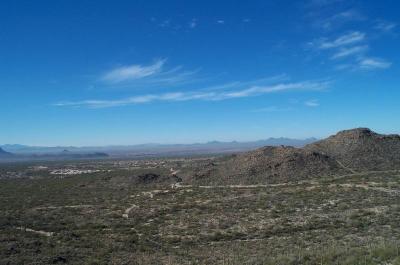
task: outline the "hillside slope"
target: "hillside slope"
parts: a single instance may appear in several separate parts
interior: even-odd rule
[[[356,128],[358,129],[345,130],[338,133],[325,139],[308,145],[304,147],[305,150],[323,153],[341,162],[344,166],[352,169],[356,171],[379,170],[396,169],[400,169],[400,135],[384,135],[376,133],[366,128]]]
[[[307,145],[303,148],[297,148],[285,146],[275,147],[269,146],[260,148],[252,151],[217,159],[211,162],[200,165],[191,172],[186,172],[184,179],[194,183],[205,184],[252,184],[275,183],[301,180],[325,176],[342,175],[357,172],[362,172],[374,170],[381,170],[400,169],[400,135],[380,135],[364,127],[340,132],[323,140]]]
[[[274,183],[300,180],[314,177],[350,173],[350,171],[342,167],[335,159],[323,154],[298,148],[282,146],[278,147],[267,146],[256,150],[227,157],[217,160],[213,163],[199,167],[193,175],[192,181],[203,184],[208,183],[220,184],[224,183],[235,184],[251,184]]]

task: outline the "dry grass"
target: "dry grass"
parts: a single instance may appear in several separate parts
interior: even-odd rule
[[[131,178],[136,171],[119,170],[110,172],[79,175],[63,178],[56,178],[45,175],[41,178],[0,180],[0,264],[181,264],[392,264],[399,264],[400,214],[400,180],[396,171],[375,172],[350,174],[343,177],[319,178],[275,185],[228,186],[210,186],[206,187],[164,184],[160,183],[140,185]],[[31,231],[44,231],[54,233],[49,236]],[[167,164],[165,168],[169,175],[171,165]],[[100,165],[100,169],[107,169],[107,165]]]

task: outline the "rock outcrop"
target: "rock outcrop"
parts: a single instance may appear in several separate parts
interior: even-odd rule
[[[381,170],[396,169],[400,169],[400,135],[384,135],[376,133],[366,128],[358,128],[356,129],[342,131],[323,140],[305,146],[305,150],[323,153],[335,159],[341,163],[346,167],[350,168],[356,171]]]

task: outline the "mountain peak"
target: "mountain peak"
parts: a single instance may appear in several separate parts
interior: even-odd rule
[[[334,135],[327,138],[308,145],[304,148],[308,150],[324,153],[333,157],[346,166],[358,170],[373,170],[378,169],[382,170],[387,169],[398,168],[400,164],[400,157],[399,153],[400,147],[400,135],[389,135],[379,134],[367,128],[357,128],[355,129],[341,131]]]
[[[340,131],[335,135],[333,136],[340,137],[365,137],[374,136],[378,136],[378,134],[368,128],[355,128],[353,129],[352,129]]]
[[[200,183],[206,180],[218,184],[226,182],[233,184],[247,184],[289,181],[295,181],[308,178],[333,175],[342,175],[357,172],[363,172],[373,170],[387,170],[400,169],[400,136],[379,134],[367,128],[357,128],[341,131],[325,139],[309,144],[302,148],[291,147],[282,145],[278,146],[265,146],[252,151],[242,153],[221,159],[218,163],[204,166],[195,169],[194,179]]]

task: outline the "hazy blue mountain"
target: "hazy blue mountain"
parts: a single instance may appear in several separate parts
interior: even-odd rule
[[[212,141],[205,143],[183,144],[160,144],[154,143],[134,145],[120,146],[76,147],[70,146],[58,146],[54,147],[36,146],[31,146],[15,144],[9,144],[0,146],[5,150],[16,154],[31,155],[57,155],[61,153],[64,154],[84,154],[96,152],[100,152],[109,154],[112,156],[146,156],[171,155],[211,154],[226,153],[246,151],[256,148],[268,145],[273,146],[278,146],[283,145],[288,146],[301,147],[318,140],[314,138],[302,139],[278,138],[269,138],[269,139],[245,142],[239,142],[235,141],[229,142]]]
[[[0,147],[0,157],[11,157],[14,155],[11,153],[6,151]]]

